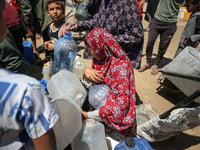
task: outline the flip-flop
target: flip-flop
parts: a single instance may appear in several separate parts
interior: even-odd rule
[[[142,72],[150,68],[151,68],[151,66],[147,66],[145,63],[144,65],[142,65],[140,69],[137,71]]]
[[[158,72],[158,68],[157,67],[153,67],[151,73],[152,75],[156,75]]]

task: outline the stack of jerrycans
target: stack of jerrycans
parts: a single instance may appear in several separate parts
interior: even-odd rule
[[[82,84],[79,80],[75,74],[66,70],[62,70],[57,73],[51,77],[47,84],[47,88],[54,108],[58,114],[59,116],[59,120],[58,120],[53,128],[55,134],[57,147],[59,149],[64,149],[69,145],[80,130],[82,126],[81,108],[84,102],[87,95],[86,91]]]

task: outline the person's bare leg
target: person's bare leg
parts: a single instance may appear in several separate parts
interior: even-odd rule
[[[33,53],[36,53],[38,56],[38,52],[36,48],[36,37],[34,36],[35,37],[31,37],[33,49]]]

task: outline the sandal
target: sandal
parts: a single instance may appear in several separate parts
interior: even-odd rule
[[[158,68],[157,67],[153,67],[152,70],[151,74],[154,75],[156,75],[158,72]]]
[[[137,71],[142,72],[150,68],[151,68],[151,66],[146,64],[145,64]]]

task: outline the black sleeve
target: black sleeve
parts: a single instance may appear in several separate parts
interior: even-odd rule
[[[88,8],[86,9],[89,9],[93,7],[94,3],[95,0],[89,0],[89,2],[86,7]]]

